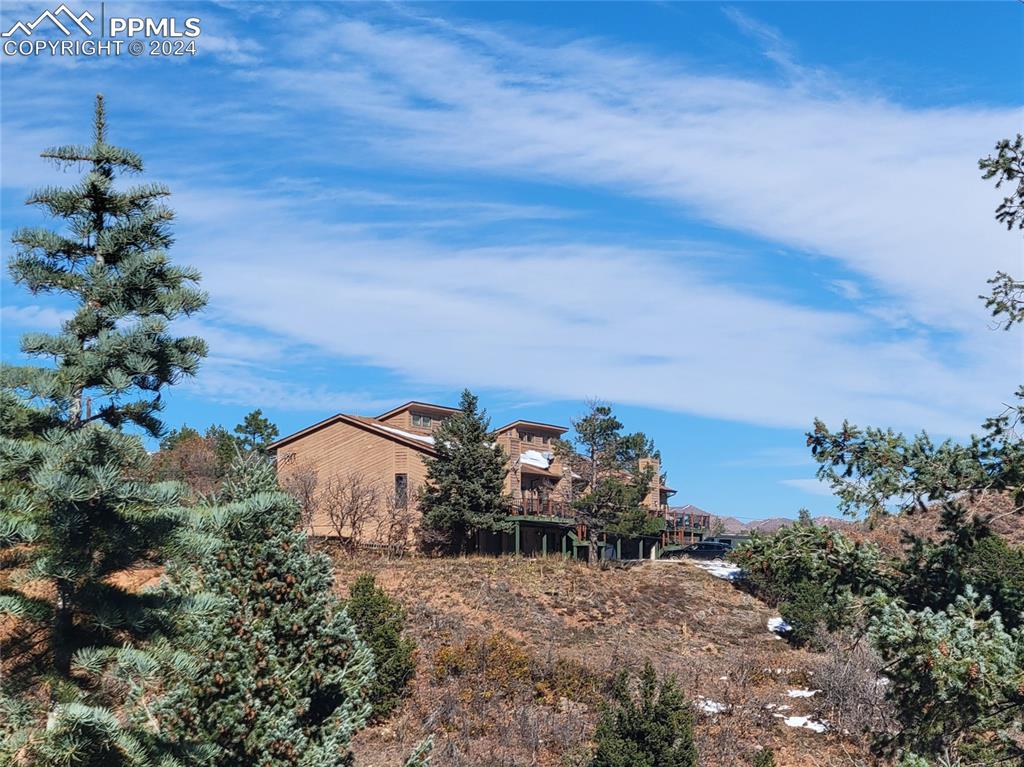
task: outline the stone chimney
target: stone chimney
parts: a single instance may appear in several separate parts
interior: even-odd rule
[[[653,472],[653,476],[648,493],[644,500],[644,505],[649,509],[653,511],[660,511],[661,480],[660,461],[656,458],[640,458],[638,464],[638,470],[642,472],[649,466]]]

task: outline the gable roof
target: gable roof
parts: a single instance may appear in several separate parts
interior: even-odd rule
[[[269,445],[269,449],[274,451],[296,440],[338,423],[345,423],[407,446],[425,453],[434,454],[433,437],[408,432],[386,424],[381,423],[376,419],[339,413],[304,429],[282,438]]]
[[[377,416],[375,420],[382,420],[414,407],[447,413],[453,413],[458,412],[458,408],[454,408],[420,401],[409,401],[405,403]]]
[[[509,423],[494,430],[497,434],[508,430],[514,427],[523,426],[531,427],[549,431],[554,431],[560,434],[567,432],[569,428],[556,425],[519,419]]]

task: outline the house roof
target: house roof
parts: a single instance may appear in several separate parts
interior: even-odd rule
[[[276,441],[269,446],[269,450],[276,450],[298,439],[337,423],[345,423],[370,432],[429,454],[434,454],[433,437],[412,433],[380,422],[376,419],[365,417],[339,413],[301,430]]]
[[[456,408],[419,401],[409,401],[405,403],[377,416],[376,419],[381,420],[414,407],[416,408],[446,413],[454,413],[459,411]]]
[[[562,434],[568,431],[567,427],[560,426],[541,422],[537,422],[526,420],[516,420],[496,429],[495,432],[500,433],[508,430],[514,427],[523,426],[527,426],[532,428],[556,432]]]
[[[522,474],[537,476],[542,476],[558,480],[561,479],[561,475],[555,472],[528,464],[520,464],[520,470]]]

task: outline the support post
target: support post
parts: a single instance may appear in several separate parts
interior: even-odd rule
[[[616,538],[616,559],[621,561],[621,538]]]
[[[515,541],[514,552],[515,556],[519,556],[520,554],[521,539],[520,526],[520,522],[517,520],[515,523],[514,536],[515,534]]]
[[[546,531],[542,535],[542,555],[545,559],[547,557],[548,543],[548,536]]]
[[[563,532],[561,536],[561,550],[563,558],[567,558],[568,554],[567,545],[568,539],[568,535]]]
[[[643,538],[639,538],[639,559],[643,561],[644,555],[644,542]]]

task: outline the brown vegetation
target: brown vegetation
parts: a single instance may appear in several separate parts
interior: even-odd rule
[[[750,764],[758,747],[773,747],[779,767],[874,764],[858,731],[865,722],[877,722],[884,712],[864,683],[873,672],[868,659],[795,650],[766,630],[766,622],[775,613],[758,601],[685,562],[645,562],[634,566],[601,569],[559,559],[478,558],[385,560],[359,555],[337,558],[337,588],[343,591],[360,571],[374,571],[380,584],[409,609],[408,626],[419,645],[418,668],[411,695],[388,722],[363,731],[356,739],[357,764],[367,767],[394,765],[427,733],[435,733],[434,767],[568,767],[585,764],[594,726],[614,672],[628,666],[639,668],[648,657],[662,673],[674,673],[695,704],[710,700],[727,708],[718,714],[698,710],[696,732],[703,766],[724,767]],[[782,716],[835,717],[835,705],[847,700],[857,701],[857,711],[824,735],[782,725]],[[828,689],[806,698],[788,697],[787,690],[797,688]],[[825,668],[836,680],[827,686],[821,676]]]

